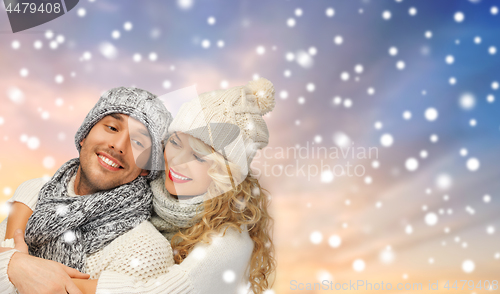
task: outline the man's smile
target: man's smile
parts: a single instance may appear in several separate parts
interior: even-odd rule
[[[107,169],[112,171],[116,171],[120,169],[123,169],[123,167],[120,162],[108,154],[107,154],[103,152],[98,152],[97,154],[98,160],[101,165]]]

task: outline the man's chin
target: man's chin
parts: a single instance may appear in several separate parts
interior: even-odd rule
[[[87,178],[88,182],[94,189],[99,191],[104,190],[109,190],[117,187],[123,184],[119,178],[115,177],[111,178],[104,173],[95,173],[88,177]]]

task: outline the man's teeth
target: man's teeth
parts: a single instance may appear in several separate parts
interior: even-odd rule
[[[107,164],[113,167],[117,168],[121,167],[107,158],[101,155],[98,155],[99,158]]]
[[[178,175],[173,172],[171,172],[171,175],[175,178],[182,180],[190,180],[190,178],[183,177]]]

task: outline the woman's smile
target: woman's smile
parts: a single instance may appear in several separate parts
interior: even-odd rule
[[[170,167],[168,175],[171,180],[176,183],[185,183],[191,181],[192,181],[192,179],[181,174],[177,172],[176,172],[171,168]]]
[[[169,174],[165,181],[165,187],[172,195],[195,196],[203,194],[207,192],[208,188],[212,182],[212,178],[207,174],[210,168],[212,163],[205,154],[211,154],[212,149],[207,145],[199,140],[187,134],[179,132],[174,132],[166,142],[164,153],[165,167],[165,174]],[[192,145],[196,146],[194,150]]]

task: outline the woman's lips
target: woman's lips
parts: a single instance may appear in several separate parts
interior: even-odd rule
[[[175,183],[185,183],[190,181],[193,179],[184,176],[184,175],[177,173],[170,168],[169,171],[168,175],[170,179],[171,180]]]

